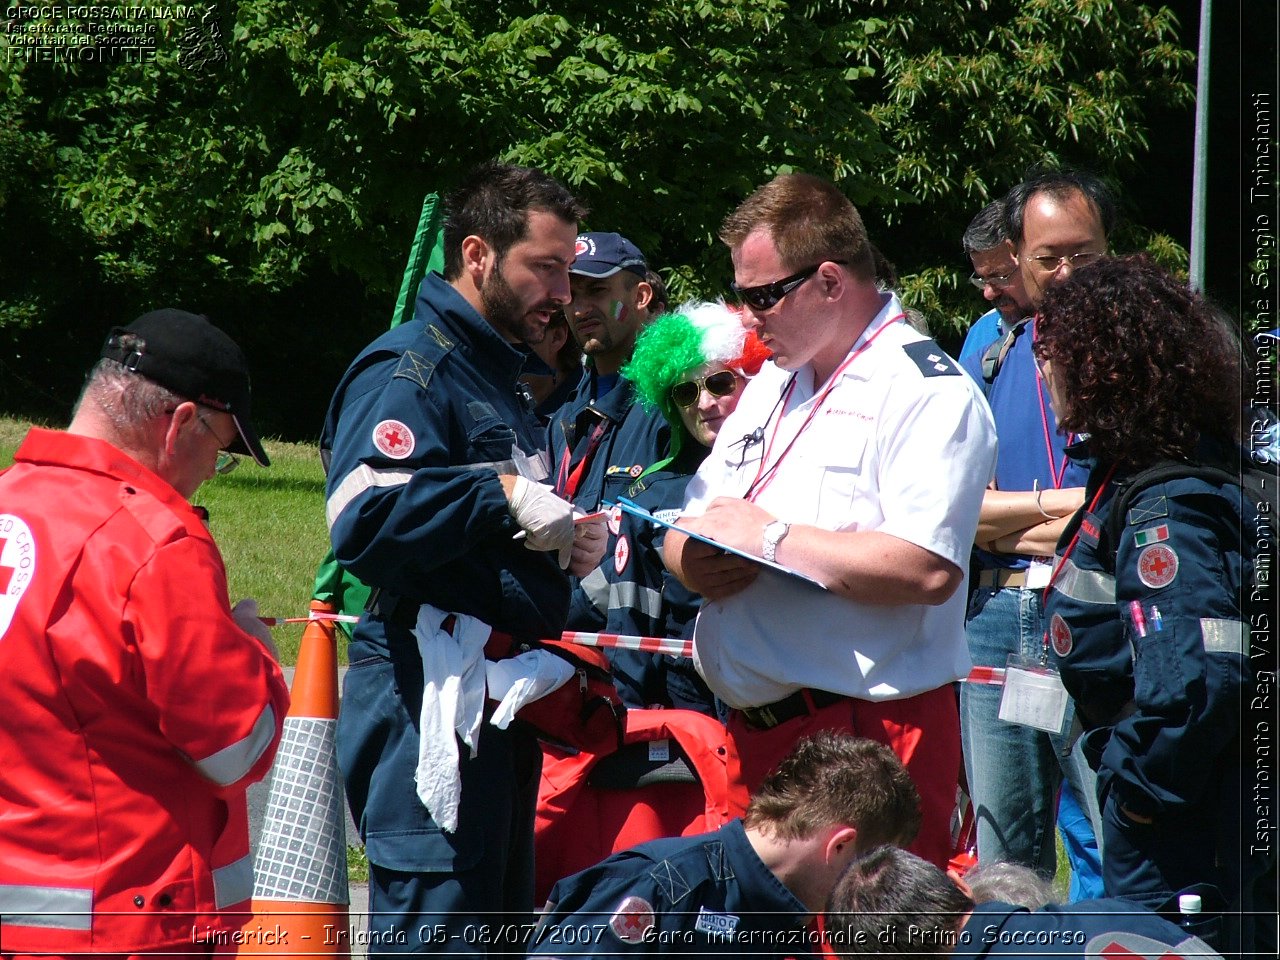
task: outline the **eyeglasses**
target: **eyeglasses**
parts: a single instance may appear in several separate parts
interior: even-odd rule
[[[984,277],[975,273],[970,275],[969,282],[980,291],[989,285],[997,289],[1003,289],[1009,286],[1013,281],[1016,274],[1016,270],[1004,275],[995,275]]]
[[[215,473],[222,475],[228,474],[236,469],[239,461],[236,455],[220,449],[214,467]],[[218,441],[220,447],[228,445],[223,443],[217,433],[201,414],[197,411],[197,419]]]
[[[670,397],[678,407],[689,407],[696,403],[703,389],[713,397],[720,398],[732,395],[738,388],[737,376],[731,371],[725,370],[705,377],[678,383],[671,388]]]
[[[747,287],[741,287],[735,282],[730,285],[733,292],[750,307],[759,310],[767,310],[775,305],[790,292],[815,274],[825,262],[831,262],[843,265],[847,262],[839,259],[821,262],[785,278],[770,283]]]
[[[1044,255],[1027,257],[1035,266],[1037,270],[1047,274],[1055,273],[1064,266],[1069,266],[1074,270],[1093,262],[1104,256],[1105,252],[1083,252],[1065,256]]]

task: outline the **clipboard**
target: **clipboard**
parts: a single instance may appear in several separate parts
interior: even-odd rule
[[[615,504],[626,513],[659,526],[680,532],[686,536],[710,545],[723,552],[741,557],[828,593],[827,587],[815,579],[801,572],[786,566],[737,549],[658,517],[643,507],[624,497],[619,497]]]

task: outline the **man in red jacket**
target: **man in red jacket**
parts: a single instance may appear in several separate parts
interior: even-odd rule
[[[287,708],[288,692],[269,637],[252,600],[230,607],[224,563],[200,513],[186,499],[217,470],[229,470],[237,452],[269,464],[250,422],[248,366],[236,343],[201,316],[161,309],[111,333],[65,433],[32,428],[0,482],[0,752],[0,954],[210,952],[215,931],[239,925],[231,911],[247,909],[252,887],[245,790],[270,768]]]

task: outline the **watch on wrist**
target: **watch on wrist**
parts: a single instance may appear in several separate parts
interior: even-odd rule
[[[771,562],[776,562],[776,552],[779,545],[789,532],[790,524],[776,520],[767,524],[763,529],[763,546],[762,555],[765,560]]]

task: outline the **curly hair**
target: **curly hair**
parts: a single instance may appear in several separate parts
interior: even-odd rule
[[[1046,292],[1036,327],[1035,356],[1050,361],[1069,410],[1059,413],[1061,428],[1088,435],[1090,453],[1102,460],[1134,470],[1164,459],[1191,460],[1202,437],[1239,438],[1241,351],[1235,332],[1214,307],[1145,255],[1102,259],[1073,273],[1067,282]]]

